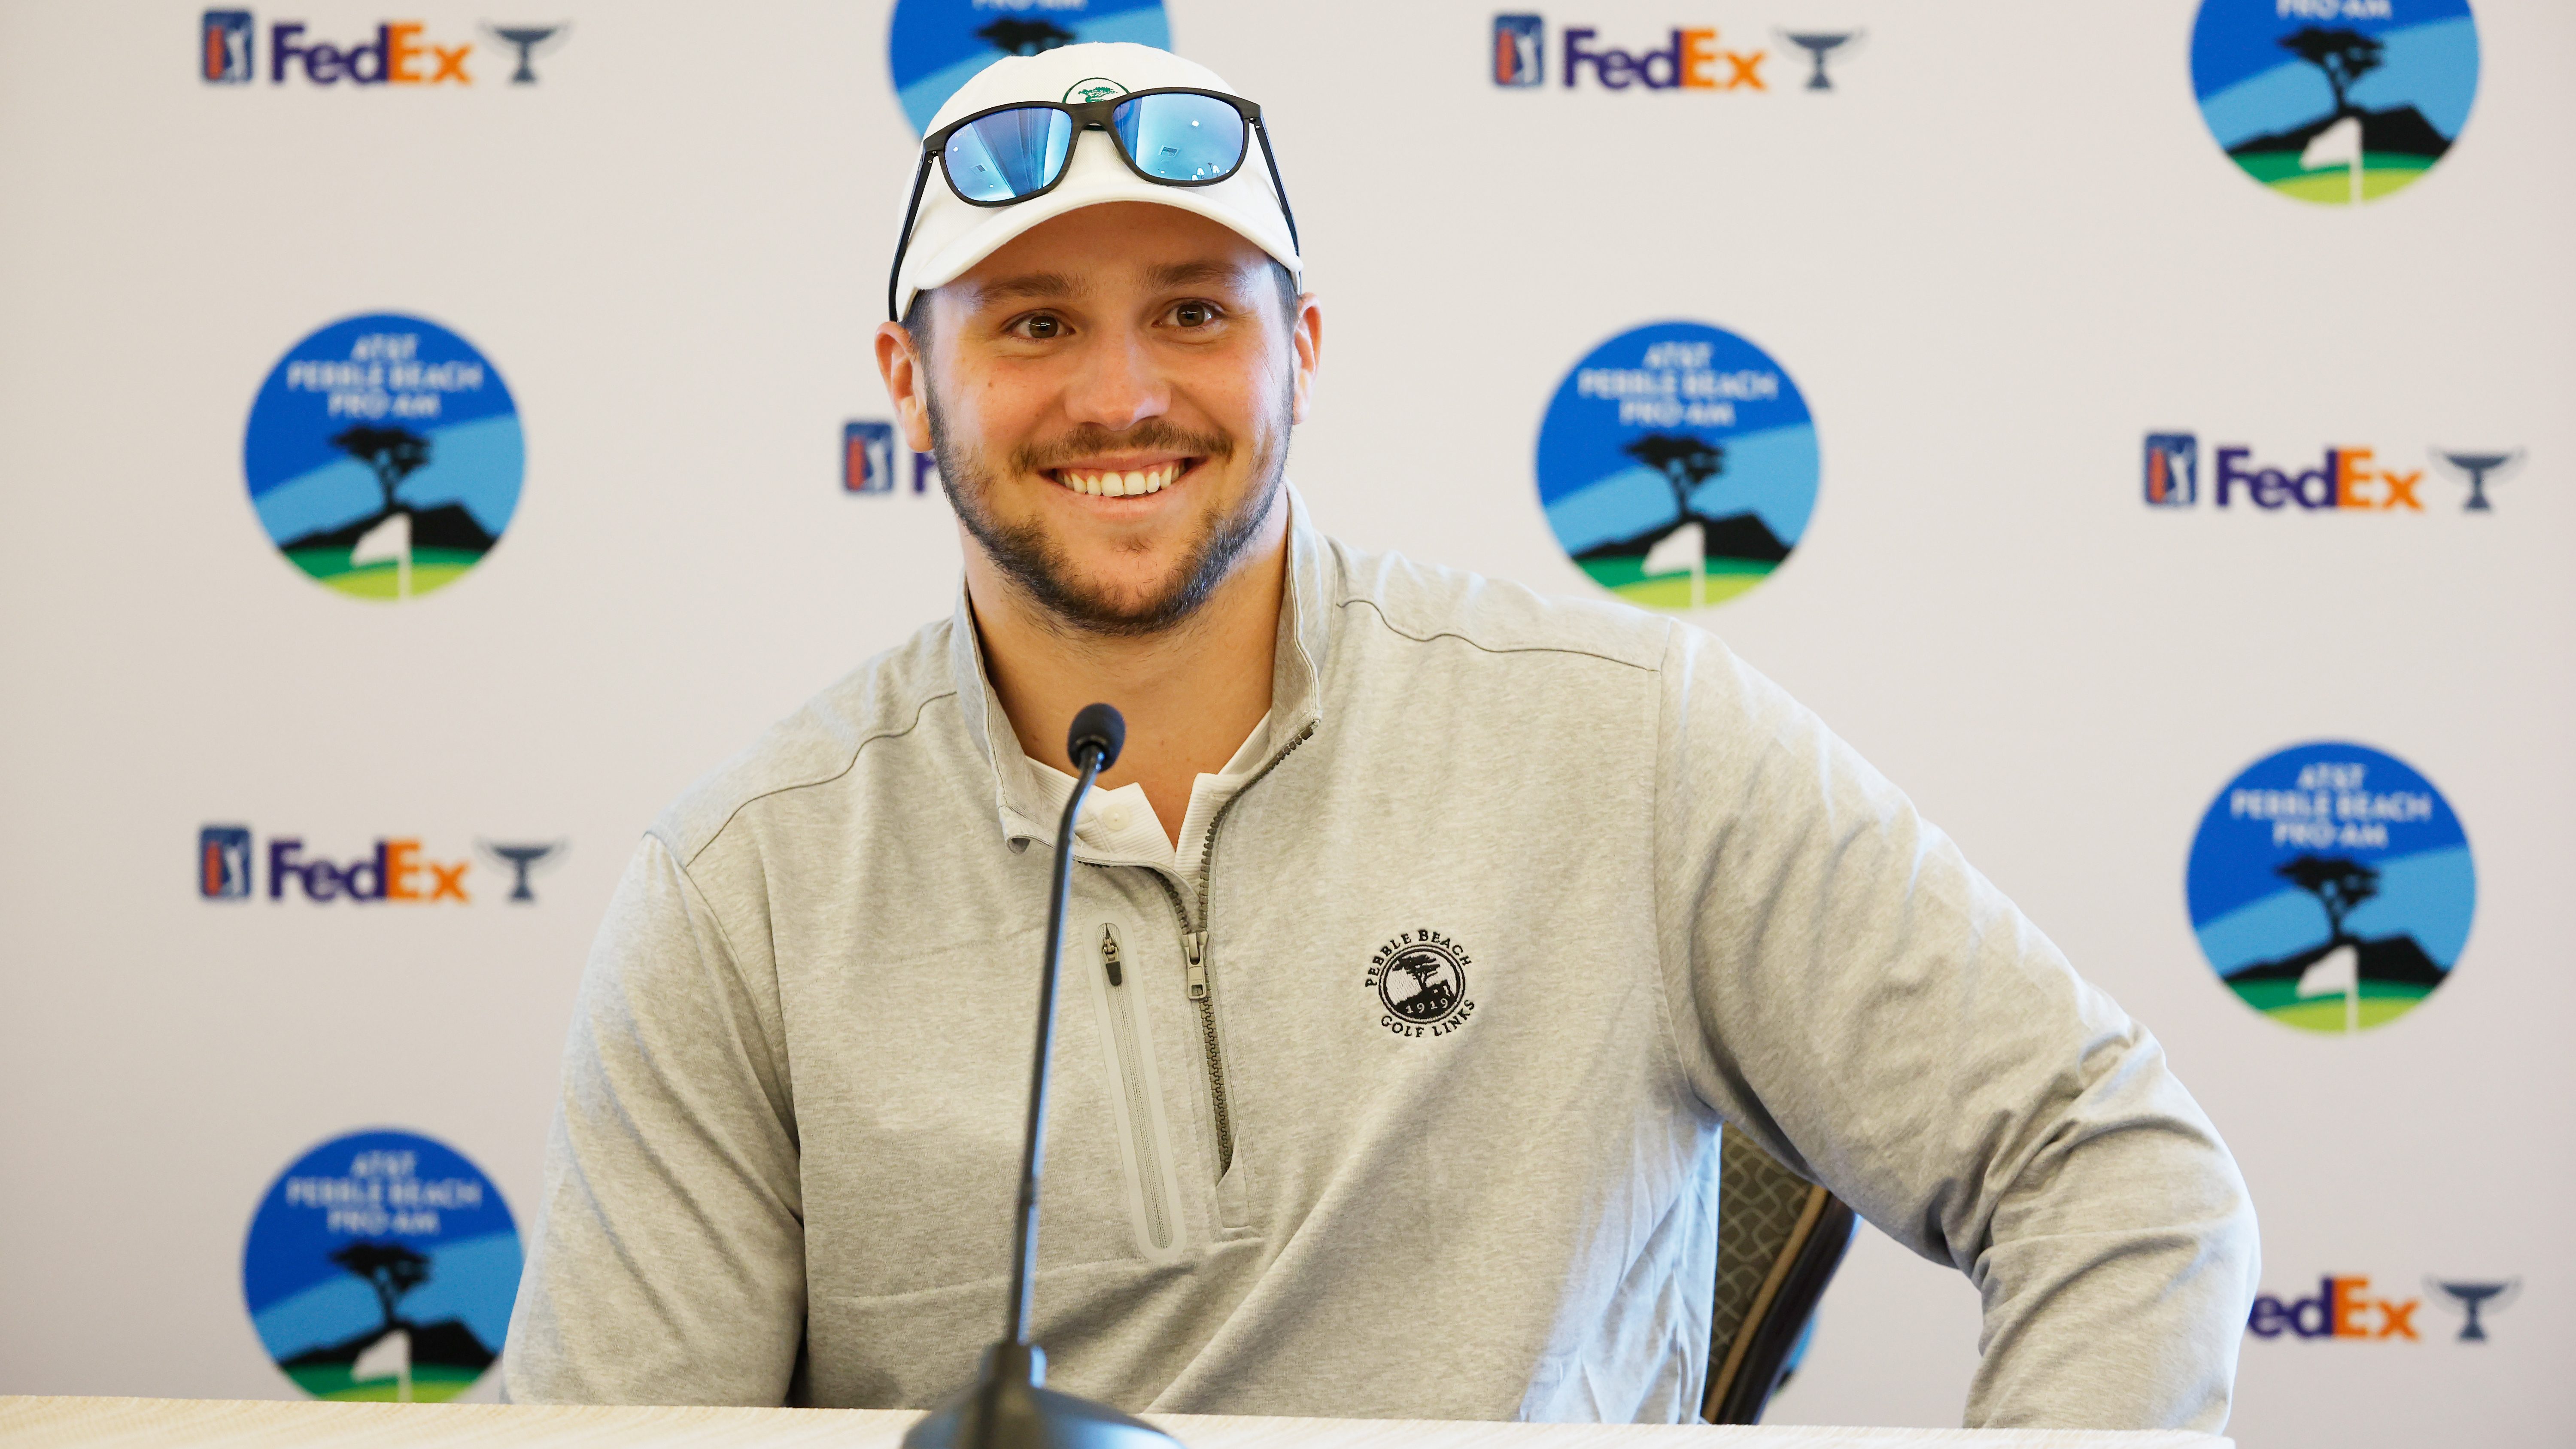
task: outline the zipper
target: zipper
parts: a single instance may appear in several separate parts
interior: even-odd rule
[[[1230,1170],[1235,1148],[1226,1075],[1220,1048],[1208,969],[1209,929],[1209,881],[1212,876],[1218,830],[1235,803],[1315,733],[1312,720],[1212,815],[1203,834],[1195,915],[1167,875],[1156,873],[1179,919],[1186,964],[1185,980],[1188,999],[1197,1009],[1218,1151],[1219,1180]]]
[[[1109,991],[1111,1029],[1124,1094],[1149,1243],[1157,1250],[1169,1248],[1172,1242],[1170,1209],[1164,1198],[1162,1172],[1153,1132],[1152,1104],[1146,1092],[1145,1074],[1134,1022],[1135,1003],[1124,983],[1122,955],[1113,925],[1104,922],[1099,949]]]

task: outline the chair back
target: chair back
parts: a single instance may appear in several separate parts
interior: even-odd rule
[[[1721,1136],[1720,1225],[1708,1379],[1701,1411],[1706,1423],[1754,1425],[1785,1376],[1790,1356],[1849,1246],[1857,1220],[1851,1209],[1830,1193],[1789,1171],[1740,1132],[1726,1129]]]

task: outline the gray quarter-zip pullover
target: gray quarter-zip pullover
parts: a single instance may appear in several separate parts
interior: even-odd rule
[[[1984,1296],[1982,1359],[1965,1413],[1969,1424],[2220,1428],[2257,1268],[2253,1211],[2235,1164],[2149,1034],[2095,988],[1907,800],[1777,688],[1687,625],[1356,551],[1313,533],[1296,502],[1266,760],[1208,825],[1204,881],[1077,844],[1035,1297],[1053,1384],[1137,1411],[1681,1422],[1706,1376],[1721,1122],[1830,1188],[1900,1242],[1968,1273]],[[643,840],[604,923],[580,993],[534,1244],[506,1346],[507,1391],[521,1401],[928,1406],[962,1386],[1001,1325],[1054,813],[987,682],[965,607],[851,674],[682,797]]]

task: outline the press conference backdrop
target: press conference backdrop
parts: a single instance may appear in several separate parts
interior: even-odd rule
[[[2235,1431],[2249,1444],[2562,1443],[2576,1414],[2569,935],[2576,804],[2576,349],[2576,12],[2547,0],[1984,0],[1587,0],[1569,7],[1015,0],[538,7],[9,3],[0,9],[0,618],[0,1163],[0,1392],[489,1398],[584,950],[637,834],[665,800],[809,694],[950,606],[958,551],[933,471],[900,447],[868,351],[921,120],[988,58],[1087,38],[1168,42],[1265,104],[1326,313],[1326,368],[1291,468],[1319,523],[1349,539],[1578,598],[1622,597],[1720,632],[1898,780],[2100,985],[2155,1029],[2243,1162],[2263,1218],[2262,1298],[2246,1326]],[[1977,1350],[1969,1283],[1865,1232],[1775,1420],[1950,1423]]]

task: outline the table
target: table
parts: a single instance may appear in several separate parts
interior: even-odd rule
[[[328,1445],[359,1449],[523,1449],[600,1449],[830,1446],[834,1449],[892,1449],[918,1415],[912,1411],[448,1405],[0,1396],[0,1445],[10,1449],[110,1446],[270,1449]],[[2232,1440],[2189,1432],[1567,1425],[1148,1415],[1191,1449],[1685,1449],[2099,1449],[2232,1449]]]

